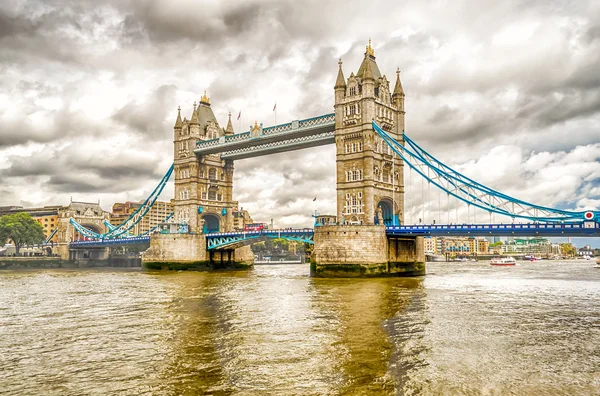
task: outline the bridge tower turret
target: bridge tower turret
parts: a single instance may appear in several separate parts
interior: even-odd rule
[[[233,128],[230,121],[227,130],[220,128],[211,108],[210,100],[205,92],[197,107],[195,103],[191,119],[182,121],[179,114],[174,128],[175,160],[175,221],[187,223],[191,232],[196,233],[206,232],[231,231],[233,227],[233,208],[237,207],[238,203],[232,199],[233,179],[233,160],[221,160],[220,155],[216,154],[197,157],[193,151],[197,141],[218,139],[234,133]]]
[[[371,122],[374,120],[393,137],[401,142],[404,125],[404,94],[398,76],[393,96],[390,91],[390,85],[385,75],[382,76],[377,64],[370,39],[362,62],[356,75],[352,72],[345,83],[341,67],[341,61],[335,86],[336,150],[337,202],[338,221],[347,224],[362,224],[369,225],[385,223],[389,225],[403,223],[404,196],[403,163],[372,130]]]

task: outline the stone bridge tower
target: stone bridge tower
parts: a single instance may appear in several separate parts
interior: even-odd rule
[[[347,80],[344,78],[341,59],[335,86],[335,114],[336,128],[335,132],[336,154],[337,201],[338,221],[347,224],[362,224],[367,225],[380,224],[381,220],[388,225],[403,223],[404,195],[403,162],[373,130],[371,123],[373,119],[387,132],[398,141],[403,143],[404,119],[404,94],[398,69],[394,91],[390,92],[390,83],[385,75],[382,75],[377,65],[370,39],[363,60],[356,74],[352,72]]]
[[[233,208],[239,204],[232,199],[233,179],[233,160],[222,160],[219,154],[197,157],[193,152],[197,141],[217,139],[234,133],[231,121],[231,115],[226,129],[220,128],[211,108],[210,100],[205,92],[198,105],[194,104],[194,108],[190,119],[181,119],[180,109],[174,128],[174,158],[175,192],[174,202],[175,212],[175,221],[179,223],[184,222],[188,224],[190,233],[225,232],[233,230]]]

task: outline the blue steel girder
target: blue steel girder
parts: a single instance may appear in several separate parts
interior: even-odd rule
[[[71,217],[70,222],[81,234],[94,239],[121,238],[130,230],[143,219],[152,207],[160,195],[174,171],[174,164],[171,164],[169,169],[152,192],[146,199],[123,223],[103,234],[96,233],[84,227],[72,218]]]
[[[498,236],[565,237],[600,237],[600,223],[593,221],[587,221],[583,222],[559,223],[535,223],[513,224],[466,224],[444,225],[415,225],[393,226],[386,227],[386,235],[391,236]]]
[[[457,172],[432,156],[420,147],[405,134],[403,138],[406,145],[395,140],[373,121],[372,125],[374,130],[404,162],[426,180],[446,193],[468,204],[487,211],[511,217],[535,221],[552,222],[600,219],[600,212],[586,211],[573,211],[544,207],[526,202],[503,194],[479,183]],[[585,217],[590,214],[591,218]]]
[[[314,233],[313,229],[285,229],[281,230],[274,230],[252,231],[242,232],[244,231],[225,233],[214,233],[206,235],[207,245],[207,250],[232,249],[262,241],[266,239],[284,239],[304,243],[314,243],[313,239]]]
[[[333,113],[307,119],[294,121],[284,124],[263,128],[258,134],[246,132],[229,136],[222,136],[216,139],[205,141],[198,141],[194,152],[198,155],[204,155],[221,153],[221,158],[236,159],[248,158],[250,157],[294,150],[334,143],[333,134],[335,130],[335,116]]]

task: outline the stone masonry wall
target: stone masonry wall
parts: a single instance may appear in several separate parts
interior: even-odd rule
[[[382,264],[387,263],[387,238],[385,234],[385,227],[381,226],[350,225],[346,226],[316,226],[314,237],[315,247],[312,260],[320,265],[337,264],[346,264],[363,265]]]
[[[206,243],[205,236],[201,234],[162,234],[154,233],[150,239],[150,247],[147,251],[143,253],[142,258],[143,262],[179,262],[183,263],[200,262],[206,262],[208,259],[206,249]]]

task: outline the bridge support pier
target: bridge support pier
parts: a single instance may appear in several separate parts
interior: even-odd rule
[[[205,234],[157,234],[152,235],[150,239],[150,247],[142,256],[142,268],[156,270],[168,269],[173,270],[200,270],[223,269],[247,269],[253,266],[253,255],[250,246],[244,246],[236,249],[220,250],[207,250]]]
[[[314,237],[315,246],[311,259],[311,275],[315,277],[376,277],[399,276],[416,276],[425,274],[425,258],[422,237],[404,238],[395,238],[389,242],[384,226],[372,225],[352,225],[334,226],[315,226]]]

